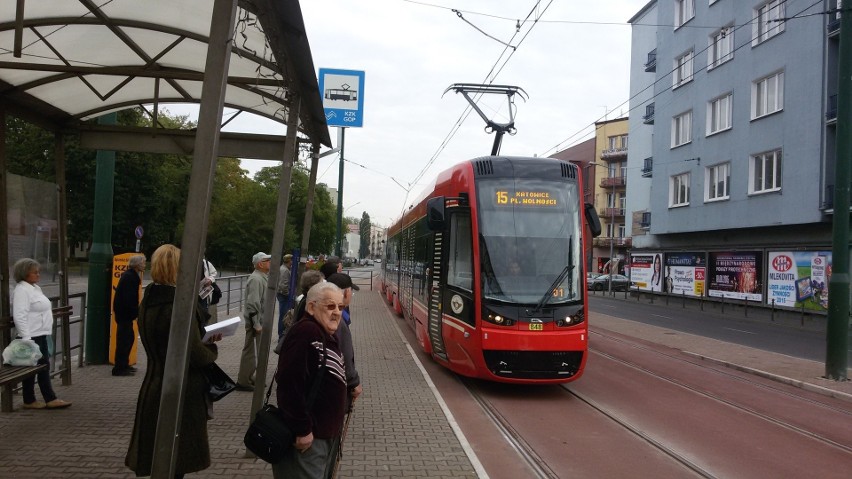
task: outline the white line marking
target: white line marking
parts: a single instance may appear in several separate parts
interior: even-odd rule
[[[748,331],[731,328],[722,328],[732,331],[739,332],[747,334],[751,334],[754,335],[758,333]]]
[[[668,316],[655,314],[654,314],[651,315],[657,317],[658,317],[666,319],[676,319]]]
[[[438,402],[447,419],[449,424],[464,450],[476,472],[478,477],[482,479],[489,479],[488,475],[469,443],[455,419],[449,408],[441,396],[415,352],[403,334],[397,322],[395,317],[392,322],[399,336],[407,348],[411,356],[415,362],[433,394]]]

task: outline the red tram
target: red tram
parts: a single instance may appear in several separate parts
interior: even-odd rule
[[[555,159],[490,156],[463,162],[441,173],[435,182],[396,223],[388,228],[381,289],[396,311],[412,323],[420,347],[442,365],[462,375],[509,383],[564,383],[581,377],[587,356],[588,335],[584,262],[586,246],[584,240],[587,224],[593,236],[600,235],[600,221],[591,205],[584,205],[581,172],[575,165]]]

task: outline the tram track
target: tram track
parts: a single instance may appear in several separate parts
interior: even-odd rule
[[[731,407],[770,423],[848,453],[852,455],[852,445],[843,444],[787,421],[756,410],[752,407],[705,390],[672,377],[649,369],[635,362],[617,357],[590,347],[590,354],[595,354],[643,373],[655,379],[667,382],[690,392]],[[615,337],[606,335],[599,332],[591,332],[636,349],[700,368],[708,372],[722,376],[729,380],[746,383],[751,387],[772,391],[774,393],[834,412],[852,418],[852,412],[817,401],[756,381],[750,381],[746,378],[717,369],[697,361],[684,358],[674,354],[668,354],[653,348]],[[591,407],[598,408],[578,395],[578,399],[588,403]],[[569,390],[573,394],[577,394]]]
[[[619,343],[630,347],[634,349],[659,355],[671,360],[707,369],[718,375],[723,376],[729,379],[747,384],[751,386],[799,400],[835,412],[846,415],[852,418],[852,409],[845,409],[836,407],[826,403],[826,401],[821,401],[808,398],[795,394],[784,388],[769,384],[751,380],[746,377],[708,366],[706,361],[699,359],[685,357],[679,353],[666,353],[657,349],[632,341],[627,340],[621,337],[605,334],[598,330],[590,330],[590,335],[596,335],[611,341]],[[590,348],[590,351],[596,351],[595,348]]]
[[[628,431],[673,460],[677,463],[696,473],[701,477],[710,479],[716,476],[702,468],[674,450],[647,434],[637,427],[612,412],[608,411],[583,395],[571,390],[567,385],[560,385],[564,390],[594,410],[617,424],[624,429]]]
[[[528,466],[535,479],[558,479],[559,477],[536,452],[534,448],[523,438],[503,415],[483,395],[470,379],[458,376],[463,385],[467,391],[511,447]]]

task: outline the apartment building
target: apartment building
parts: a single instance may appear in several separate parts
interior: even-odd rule
[[[836,107],[831,111],[837,88],[837,14],[821,14],[836,6],[837,1],[654,0],[645,5],[630,21],[632,25],[631,66],[630,145],[627,172],[630,188],[626,203],[632,246],[629,270],[641,289],[694,296],[734,298],[785,307],[802,307],[824,311],[827,304],[827,284],[831,274],[831,229]]]
[[[631,243],[625,222],[627,185],[626,174],[628,151],[628,118],[619,118],[595,123],[595,137],[556,153],[552,157],[577,164],[583,170],[584,202],[593,204],[601,220],[602,234],[590,242],[591,252],[586,266],[589,271],[600,272],[608,272],[611,264],[614,272],[622,272]]]

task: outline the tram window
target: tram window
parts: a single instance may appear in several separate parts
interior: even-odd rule
[[[472,268],[472,249],[470,216],[466,214],[456,213],[451,216],[450,227],[450,242],[448,268],[447,266],[448,277],[447,281],[448,285],[455,286],[467,290],[472,290],[473,277]]]

